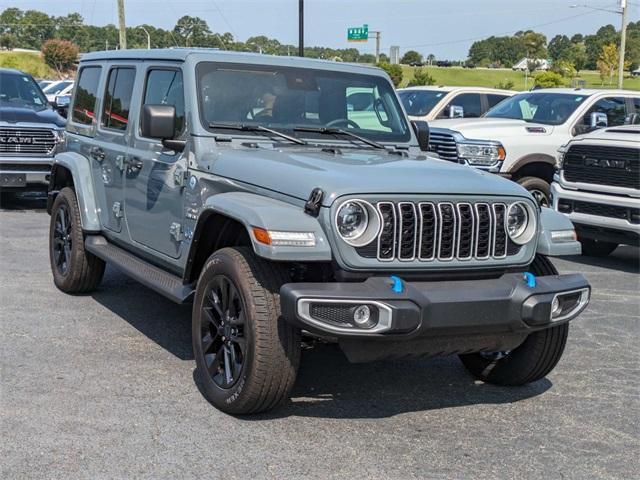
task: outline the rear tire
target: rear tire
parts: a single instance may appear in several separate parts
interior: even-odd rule
[[[569,327],[568,322],[554,327],[531,333],[520,346],[509,352],[476,353],[460,355],[460,359],[469,372],[475,377],[485,382],[505,386],[518,386],[537,381],[543,378],[553,370],[563,354],[567,339]],[[557,271],[553,264],[544,256],[537,254],[529,268],[530,272],[537,276],[558,275]]]
[[[99,284],[104,274],[105,262],[84,249],[84,237],[81,225],[79,208],[74,191],[68,187],[64,187],[57,196],[52,207],[50,226],[49,243],[50,262],[55,286],[66,293],[74,294],[92,292]]]
[[[582,246],[582,255],[598,257],[603,257],[607,256],[613,252],[619,245],[619,244],[611,242],[601,241],[590,239],[579,239]]]
[[[215,253],[207,260],[198,281],[192,314],[192,340],[198,375],[202,383],[204,396],[215,406],[226,413],[238,415],[258,413],[274,409],[287,401],[295,380],[300,359],[300,332],[281,317],[280,310],[279,289],[287,280],[285,273],[278,265],[256,257],[250,247],[223,248]]]
[[[541,178],[530,176],[526,176],[517,180],[517,183],[526,189],[531,193],[538,204],[543,207],[551,207],[551,193],[550,184]]]

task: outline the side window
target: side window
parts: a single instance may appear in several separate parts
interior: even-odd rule
[[[461,106],[464,110],[464,118],[475,118],[480,117],[482,113],[481,96],[480,94],[472,93],[464,93],[456,96],[450,101],[439,116],[438,118],[449,118],[451,106]]]
[[[357,125],[359,129],[377,131],[387,132],[391,130],[388,125],[389,120],[383,99],[379,97],[378,89],[375,87],[347,87],[345,92],[346,98],[347,118],[351,123],[347,124],[353,127]]]
[[[595,112],[604,113],[607,115],[608,123],[609,126],[617,126],[625,124],[626,117],[625,98],[619,97],[608,97],[599,100],[589,108],[584,117],[582,123],[585,127],[589,127],[591,114]]]
[[[159,69],[153,69],[148,72],[145,89],[145,94],[143,104],[156,105],[171,105],[175,107],[176,113],[176,124],[175,137],[179,136],[184,131],[185,121],[184,90],[182,74],[180,70]]]
[[[102,125],[107,128],[124,131],[127,127],[131,100],[135,77],[135,69],[131,68],[113,68],[109,73],[102,114]]]
[[[507,98],[509,98],[510,97],[506,95],[492,94],[487,94],[487,99],[489,107],[489,109],[493,108],[493,107]]]
[[[635,114],[629,116],[630,122],[629,120],[629,124],[640,125],[640,97],[637,97],[633,99],[633,101]]]
[[[76,89],[74,104],[72,110],[72,121],[86,125],[91,125],[95,117],[96,102],[98,85],[101,73],[101,67],[83,67],[80,72],[78,78],[79,78]]]

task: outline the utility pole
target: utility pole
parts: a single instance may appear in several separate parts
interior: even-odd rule
[[[628,9],[627,0],[621,0],[620,4],[622,11],[622,15],[621,36],[619,56],[618,77],[618,88],[623,89],[624,68],[625,58],[626,38],[627,22],[627,17]]]
[[[299,0],[299,35],[298,56],[304,57],[304,0]]]
[[[119,29],[119,37],[120,49],[127,49],[126,40],[126,24],[125,19],[124,0],[117,0],[118,7]]]

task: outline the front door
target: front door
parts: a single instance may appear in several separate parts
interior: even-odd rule
[[[142,137],[137,126],[128,155],[125,176],[125,211],[127,226],[133,241],[173,258],[177,258],[181,255],[184,183],[187,165],[186,153],[175,152],[165,148],[159,140]],[[150,66],[146,71],[140,113],[144,104],[161,105],[173,105],[176,109],[176,127],[175,138],[179,138],[185,134],[185,116],[183,82],[181,69],[172,67]]]

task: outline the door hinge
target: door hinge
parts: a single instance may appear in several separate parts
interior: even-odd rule
[[[121,218],[123,217],[123,213],[121,203],[119,202],[114,202],[112,209],[113,213],[116,218]]]
[[[188,171],[180,168],[176,168],[174,172],[174,184],[180,187],[184,187],[187,185],[188,177]]]
[[[117,155],[115,159],[115,164],[118,169],[122,171],[125,169],[125,156],[123,155]]]
[[[176,222],[175,222],[170,225],[169,232],[176,242],[180,242],[184,240],[185,236],[182,230],[182,225]]]

